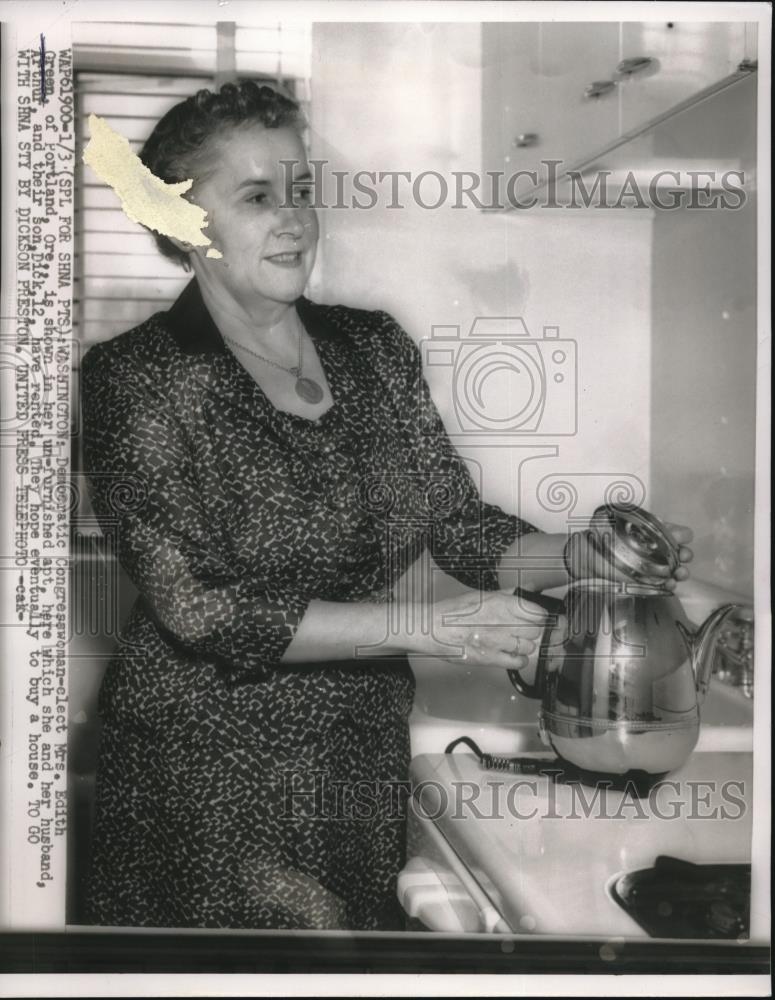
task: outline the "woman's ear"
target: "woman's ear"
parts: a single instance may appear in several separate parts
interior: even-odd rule
[[[194,248],[191,244],[172,236],[168,236],[169,241],[182,253],[187,255],[191,253]]]
[[[192,272],[194,268],[193,261],[198,249],[191,244],[187,242],[168,235],[168,239],[180,253],[182,257],[181,263],[183,268],[186,273]]]

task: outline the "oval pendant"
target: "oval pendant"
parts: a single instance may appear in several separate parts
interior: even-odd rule
[[[302,377],[297,379],[295,385],[295,390],[298,396],[305,401],[311,404],[319,403],[323,398],[323,390],[317,382],[309,378]]]

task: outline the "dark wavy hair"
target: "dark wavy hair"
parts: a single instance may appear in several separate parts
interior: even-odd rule
[[[236,84],[227,83],[216,92],[203,89],[172,108],[159,120],[139,154],[141,161],[159,178],[167,183],[179,182],[196,175],[196,168],[210,151],[213,140],[226,129],[250,123],[260,124],[267,128],[291,127],[300,132],[305,124],[298,104],[271,87],[247,79]],[[188,258],[168,237],[154,232],[154,238],[161,254],[184,265]]]

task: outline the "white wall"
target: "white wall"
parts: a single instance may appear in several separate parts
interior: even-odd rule
[[[741,209],[659,211],[654,223],[653,264],[653,302],[652,479],[655,502],[695,529],[695,575],[746,595],[753,592],[753,543],[756,341],[756,201],[752,180],[756,145],[756,75],[654,130],[654,154],[664,157],[695,157],[706,163],[739,159],[748,178],[748,201]]]
[[[312,292],[324,301],[386,309],[395,315],[417,341],[429,335],[432,324],[458,324],[467,331],[476,315],[522,315],[533,337],[540,337],[543,325],[559,326],[561,337],[576,339],[578,345],[580,426],[576,437],[540,437],[529,450],[523,437],[491,450],[464,447],[483,467],[485,497],[551,530],[564,530],[566,514],[546,512],[536,495],[537,482],[549,473],[582,473],[578,513],[589,512],[600,501],[607,482],[624,473],[649,481],[649,433],[650,213],[542,210],[506,215],[452,207],[390,209],[380,205],[371,210],[321,209],[321,258]],[[313,33],[312,100],[312,155],[330,160],[330,169],[440,171],[480,170],[481,145],[480,26],[473,24],[367,24],[316,24]],[[429,371],[432,390],[450,429],[455,426],[451,406],[452,377],[449,368]],[[517,497],[515,463],[529,454],[550,454],[528,466]]]

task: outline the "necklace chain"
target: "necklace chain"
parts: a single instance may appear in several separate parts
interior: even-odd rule
[[[296,394],[307,403],[313,405],[319,404],[324,397],[324,391],[320,384],[313,379],[303,377],[302,370],[302,359],[303,343],[301,330],[299,331],[298,344],[298,366],[288,367],[280,364],[264,356],[258,352],[227,337],[222,338],[227,342],[254,356],[263,362],[294,377],[296,381],[294,386]]]
[[[301,332],[299,332],[298,343],[298,362],[297,366],[288,367],[280,364],[262,355],[258,352],[226,336],[222,337],[226,342],[252,355],[268,365],[292,375],[298,379],[302,379],[302,356],[303,346]]]

